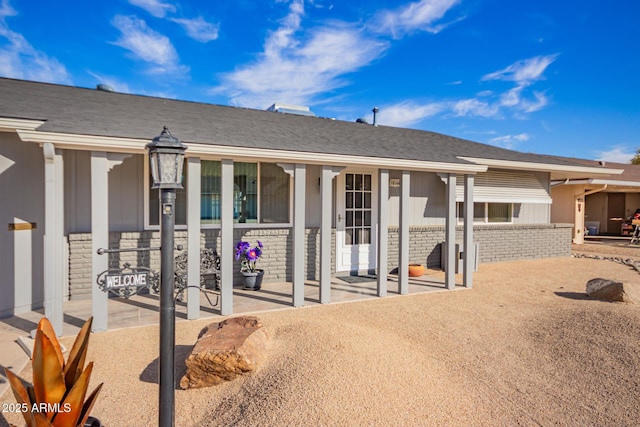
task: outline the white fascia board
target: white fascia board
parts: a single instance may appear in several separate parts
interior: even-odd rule
[[[30,130],[18,130],[17,132],[22,141],[41,144],[46,143],[53,143],[58,148],[89,151],[100,151],[124,153],[142,153],[146,152],[145,145],[152,141],[142,139],[120,138],[86,135],[46,132],[41,132]]]
[[[269,149],[194,143],[183,141],[188,147],[186,154],[187,158],[196,156],[206,159],[220,159],[224,158],[248,160],[267,160],[276,162],[314,164],[323,165],[330,164],[338,166],[363,166],[407,170],[472,174],[487,171],[487,166],[473,163],[452,163],[362,156]],[[101,151],[146,154],[145,145],[152,141],[144,139],[121,138],[98,136],[19,130],[18,134],[23,141],[41,144],[47,142],[52,143],[59,148],[90,151]]]
[[[34,130],[46,122],[42,120],[22,119],[12,118],[0,117],[0,131],[8,132],[14,132],[21,129],[30,130]]]
[[[564,172],[583,173],[593,175],[618,175],[623,173],[624,169],[614,169],[598,167],[580,166],[562,165],[543,163],[539,163],[515,161],[477,158],[458,156],[458,158],[478,164],[486,165],[489,167],[505,169],[522,170],[549,172]]]
[[[554,182],[557,186],[564,185],[607,185],[612,186],[635,187],[640,187],[640,182],[634,181],[624,181],[601,179],[584,179],[582,180],[559,180]]]

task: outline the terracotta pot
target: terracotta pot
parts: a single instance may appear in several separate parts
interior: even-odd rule
[[[423,265],[419,264],[410,264],[409,267],[409,276],[412,277],[419,277],[425,274],[425,268]]]

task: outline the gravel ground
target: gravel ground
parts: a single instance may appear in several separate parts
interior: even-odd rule
[[[470,426],[525,425],[636,426],[640,417],[640,305],[589,300],[584,296],[585,283],[593,277],[606,277],[640,288],[640,274],[626,266],[603,260],[565,258],[480,265],[472,290],[450,291],[265,313],[259,315],[271,333],[270,361],[253,375],[213,388],[176,391],[176,426],[309,426],[398,425]],[[157,425],[157,376],[158,330],[155,326],[102,333],[91,336],[90,360],[95,360],[93,383],[106,382],[93,413],[109,427]],[[212,320],[177,323],[177,357],[182,362],[202,327]],[[22,424],[16,414],[4,414],[9,421]],[[4,393],[1,402],[13,402],[12,393]]]

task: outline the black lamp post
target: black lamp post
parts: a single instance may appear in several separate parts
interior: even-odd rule
[[[160,316],[159,390],[159,427],[173,427],[175,418],[175,404],[174,399],[175,381],[175,302],[173,297],[174,283],[174,245],[176,189],[182,189],[182,173],[184,157],[184,153],[187,147],[171,134],[165,126],[161,134],[146,146],[149,154],[151,170],[153,181],[152,189],[160,189],[161,235]]]

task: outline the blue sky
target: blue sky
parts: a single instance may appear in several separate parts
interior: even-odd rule
[[[141,0],[86,1],[0,0],[0,76],[89,87],[104,82],[123,92],[263,109],[275,102],[309,106],[316,115],[350,121],[363,117],[371,122],[373,106],[379,107],[379,124],[430,130],[520,151],[627,162],[640,145],[640,2],[633,0],[562,0],[513,1],[509,0],[426,0],[422,1],[238,0],[233,1]]]

